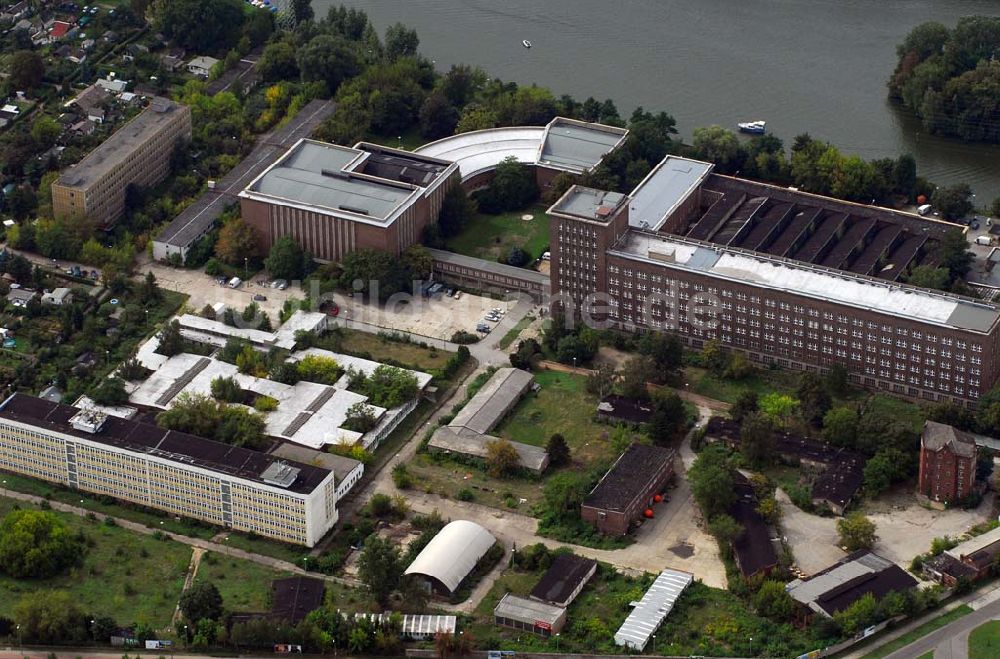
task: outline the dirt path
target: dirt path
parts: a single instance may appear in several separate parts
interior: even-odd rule
[[[200,565],[201,560],[206,550],[200,547],[194,547],[192,551],[192,556],[182,589],[181,595],[189,589],[193,583]],[[176,625],[181,619],[182,615],[179,601],[172,618],[171,624]]]

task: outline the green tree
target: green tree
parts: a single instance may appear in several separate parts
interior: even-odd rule
[[[344,423],[341,425],[344,429],[362,433],[366,433],[377,425],[378,421],[373,407],[362,401],[353,404],[347,409]]]
[[[947,232],[943,237],[938,246],[938,253],[942,266],[948,269],[953,282],[963,280],[971,269],[974,259],[974,255],[969,249],[969,244],[962,232],[956,229]]]
[[[155,22],[157,29],[169,38],[189,50],[198,52],[221,53],[235,46],[240,37],[245,14],[240,0],[171,0],[156,4]]]
[[[718,169],[724,173],[733,173],[741,168],[746,157],[745,151],[737,137],[733,132],[717,125],[695,128],[693,135],[693,141],[692,145],[698,157],[715,163]]]
[[[748,389],[741,392],[730,409],[729,415],[732,420],[738,423],[744,419],[750,414],[758,411],[759,407],[758,394],[753,390]]]
[[[14,608],[13,617],[19,627],[17,631],[20,641],[30,643],[79,643],[87,640],[86,618],[78,605],[77,600],[66,591],[43,590],[39,589],[23,595]]]
[[[637,400],[645,400],[649,398],[647,387],[648,382],[652,379],[655,367],[653,360],[645,356],[636,356],[628,359],[623,366],[620,373],[620,387],[623,396]]]
[[[563,435],[559,433],[555,433],[549,437],[546,447],[546,451],[549,457],[549,465],[552,467],[557,467],[565,465],[570,462],[570,449]]]
[[[834,614],[834,620],[847,635],[854,635],[875,622],[878,605],[872,593],[867,593],[845,609]]]
[[[286,235],[275,240],[264,263],[272,277],[289,280],[300,280],[304,278],[312,259],[301,247],[293,237]]]
[[[840,545],[846,548],[849,553],[861,549],[871,549],[877,540],[876,525],[869,519],[859,512],[853,512],[837,521],[837,528]]]
[[[799,401],[788,394],[769,393],[759,398],[759,410],[774,423],[777,427],[784,427],[788,422],[799,406]]]
[[[443,93],[435,92],[427,96],[420,109],[419,119],[421,136],[428,140],[436,140],[453,134],[460,118],[460,114],[458,110]]]
[[[659,390],[654,394],[652,404],[653,411],[648,426],[648,430],[650,437],[655,444],[662,445],[668,444],[677,438],[688,422],[688,414],[683,402],[677,394],[669,390]]]
[[[477,210],[477,205],[467,194],[462,185],[456,184],[449,188],[444,197],[438,219],[441,235],[447,238],[455,235],[461,232],[473,218]]]
[[[299,379],[321,384],[334,385],[344,372],[335,359],[315,354],[306,354],[297,364],[297,368]]]
[[[335,93],[344,81],[357,75],[361,69],[356,50],[351,44],[342,38],[320,33],[299,49],[297,56],[297,62],[303,82],[324,82],[331,94]]]
[[[579,509],[590,487],[590,481],[586,475],[572,470],[564,470],[549,477],[544,487],[543,497],[546,504],[546,509],[558,517],[573,516],[579,515]]]
[[[556,349],[556,360],[565,364],[572,364],[578,366],[588,363],[596,354],[597,346],[581,337],[580,335],[571,334],[560,339]]]
[[[999,197],[994,198],[991,204],[990,209],[992,215],[1000,220],[1000,195]]]
[[[766,580],[762,584],[753,598],[753,604],[758,614],[777,622],[787,622],[793,619],[796,609],[796,603],[788,593],[783,582],[774,580]]]
[[[212,620],[218,620],[223,614],[223,599],[217,588],[213,583],[205,581],[196,581],[192,586],[182,593],[178,605],[180,610],[188,621],[196,623],[205,619]]]
[[[299,78],[299,70],[294,46],[290,42],[282,40],[269,43],[264,49],[258,62],[257,69],[262,79],[266,82],[276,82],[286,80],[293,80]]]
[[[921,287],[946,291],[950,289],[951,279],[948,269],[925,264],[916,267],[912,269],[906,280],[909,284]]]
[[[51,512],[15,509],[5,515],[0,524],[0,572],[15,579],[52,577],[79,563],[85,550],[82,537],[72,534],[63,522]]]
[[[725,512],[734,500],[734,482],[731,468],[725,450],[718,446],[709,446],[700,453],[688,473],[692,492],[701,509],[704,516],[709,519]]]
[[[849,407],[839,407],[829,410],[824,417],[823,426],[823,436],[824,440],[836,446],[851,448],[856,447],[859,418],[857,411]]]
[[[806,372],[801,375],[796,394],[799,400],[802,414],[807,423],[814,426],[818,426],[826,413],[833,404],[829,393],[822,378],[816,373]]]
[[[390,539],[384,539],[373,533],[366,540],[358,562],[358,575],[361,580],[368,588],[377,602],[382,606],[387,606],[391,593],[397,589],[402,578],[404,569],[398,549]]]
[[[44,150],[49,148],[54,145],[62,131],[62,126],[55,119],[43,115],[34,121],[31,128],[31,134],[39,149]]]
[[[754,468],[758,468],[768,463],[773,459],[774,449],[774,426],[768,417],[760,412],[750,412],[742,419],[740,431],[740,448],[749,465]]]
[[[314,12],[312,7],[311,0],[290,0],[288,10],[295,24],[312,21],[314,17]]]
[[[41,84],[45,73],[45,66],[42,57],[36,52],[29,50],[18,50],[10,55],[9,64],[9,76],[8,81],[12,89],[26,91],[33,90]]]
[[[902,451],[893,447],[884,447],[866,462],[864,469],[864,484],[867,495],[877,496],[907,476],[907,466],[911,461]]]
[[[179,321],[172,319],[163,329],[159,334],[159,346],[156,348],[158,353],[169,357],[179,354],[184,351],[184,340],[181,334]]]
[[[521,466],[520,458],[511,442],[503,438],[497,438],[486,443],[486,464],[489,475],[495,478],[504,478],[513,475]]]
[[[102,379],[91,391],[90,396],[94,402],[100,405],[106,405],[115,406],[124,404],[128,402],[129,398],[128,394],[125,389],[125,383],[121,378],[117,377],[102,378]]]
[[[398,22],[386,28],[385,39],[385,54],[390,60],[394,60],[404,57],[412,57],[416,55],[419,45],[419,39],[416,31]]]
[[[957,220],[963,218],[973,210],[972,195],[972,189],[968,184],[962,183],[956,185],[938,188],[932,196],[931,201],[946,219]]]
[[[244,399],[243,391],[237,382],[234,377],[227,377],[221,376],[213,379],[210,384],[211,393],[213,398],[220,401],[232,403],[242,403]]]
[[[709,523],[709,531],[723,546],[727,548],[742,535],[744,529],[730,514],[721,513],[713,517]]]
[[[680,339],[675,333],[659,332],[647,332],[640,337],[638,347],[639,352],[652,358],[656,367],[657,375],[653,380],[662,384],[676,374],[683,364],[684,348]]]
[[[494,177],[487,189],[477,194],[477,200],[481,211],[488,213],[497,213],[524,208],[537,199],[539,194],[534,174],[530,167],[518,161],[514,156],[510,156],[497,165]]]

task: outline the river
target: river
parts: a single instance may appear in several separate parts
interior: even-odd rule
[[[927,135],[919,121],[887,100],[886,83],[896,63],[895,47],[913,26],[930,19],[953,26],[961,15],[1000,13],[1000,3],[993,0],[622,0],[615,2],[589,0],[346,0],[345,4],[365,9],[380,32],[397,20],[419,31],[421,52],[444,70],[454,63],[478,64],[491,75],[523,83],[537,83],[578,98],[612,98],[624,116],[636,106],[669,112],[677,119],[679,131],[689,142],[692,129],[714,123],[734,129],[737,121],[765,119],[769,130],[789,144],[795,135],[805,132],[834,144],[843,151],[870,159],[909,152],[916,157],[919,174],[939,184],[969,183],[977,193],[977,206],[1000,196],[1000,147],[968,143]],[[318,18],[340,0],[312,0]],[[531,50],[521,46],[522,38],[532,42]]]

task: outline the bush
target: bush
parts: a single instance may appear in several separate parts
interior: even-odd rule
[[[413,479],[405,464],[399,463],[394,466],[392,470],[392,476],[395,486],[399,489],[407,489],[412,487]]]
[[[256,398],[253,405],[254,409],[259,412],[268,412],[275,411],[278,407],[278,400],[269,396],[263,395]]]
[[[476,343],[479,341],[479,337],[472,333],[463,330],[459,330],[454,332],[450,339],[451,342],[462,345],[467,345]]]
[[[457,494],[457,499],[466,502],[470,502],[474,500],[475,496],[471,489],[467,488],[462,488]]]

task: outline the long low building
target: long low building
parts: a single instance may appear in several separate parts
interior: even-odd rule
[[[232,446],[148,424],[64,405],[16,393],[0,404],[0,468],[94,494],[103,495],[229,528],[311,547],[338,521],[335,474],[324,468],[287,461],[256,451]]]
[[[496,538],[488,531],[478,524],[465,520],[455,520],[443,527],[415,558],[405,571],[405,575],[417,575],[425,577],[428,591],[451,594],[457,590],[462,582],[474,569],[479,561],[496,543]]]
[[[508,367],[498,369],[473,397],[462,408],[448,424],[437,429],[428,443],[428,447],[435,451],[456,453],[481,458],[487,457],[487,445],[498,438],[489,434],[514,407],[532,385],[534,377],[527,371]],[[548,453],[542,448],[518,442],[510,441],[518,455],[521,466],[537,474],[542,473],[549,463]]]
[[[614,636],[616,645],[623,646],[642,653],[652,636],[669,614],[683,592],[693,581],[693,574],[670,569],[661,572],[639,602],[635,606]]]
[[[565,625],[566,619],[566,608],[531,599],[518,596],[511,593],[506,593],[494,609],[494,621],[497,625],[530,632],[545,637],[560,633]]]
[[[674,451],[662,447],[632,444],[614,463],[584,500],[581,509],[581,516],[584,521],[595,526],[599,532],[610,535],[625,535],[633,523],[641,519],[645,508],[651,504],[654,496],[661,492],[673,475]]]
[[[877,600],[892,592],[902,592],[915,588],[918,582],[904,570],[890,561],[868,550],[859,550],[847,556],[828,568],[806,579],[798,579],[786,584],[786,590],[791,597],[809,612],[831,617],[836,613],[844,610],[866,595],[871,595]]]

